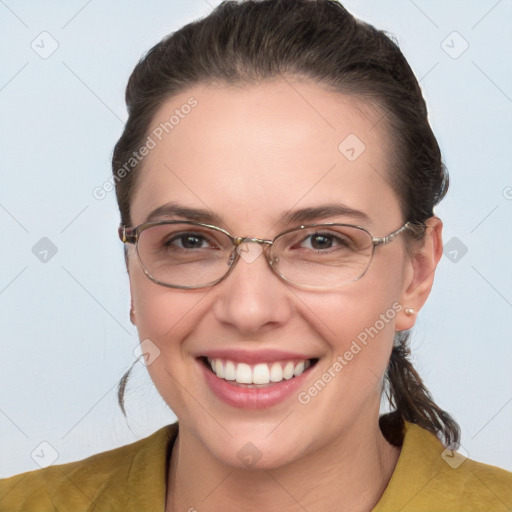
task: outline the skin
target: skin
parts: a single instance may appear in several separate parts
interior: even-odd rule
[[[349,348],[352,341],[396,303],[419,311],[429,294],[442,249],[440,220],[434,216],[428,222],[428,236],[408,253],[403,234],[388,245],[377,248],[368,272],[359,280],[337,289],[317,291],[300,289],[278,279],[261,256],[251,263],[240,260],[231,274],[216,286],[198,290],[177,290],[156,285],[143,274],[132,246],[128,247],[128,266],[133,306],[132,321],[136,324],[141,340],[150,339],[161,353],[147,368],[159,392],[180,420],[180,432],[170,461],[167,510],[232,511],[370,511],[384,491],[398,459],[399,449],[390,445],[379,430],[378,421],[382,385],[395,331],[413,327],[416,317],[400,311],[308,405],[300,404],[295,394],[284,402],[263,410],[238,409],[221,402],[206,385],[195,356],[209,348],[286,350],[319,358],[301,390],[306,390]],[[314,83],[291,78],[236,88],[224,85],[196,86],[169,100],[158,112],[153,125],[165,121],[193,95],[199,104],[146,156],[131,206],[132,226],[143,223],[151,211],[171,201],[190,208],[208,209],[221,218],[221,226],[233,234],[269,238],[292,226],[280,223],[285,211],[339,202],[367,213],[368,222],[346,216],[319,218],[315,222],[343,222],[363,225],[375,236],[384,236],[405,224],[397,197],[386,180],[391,145],[378,111],[351,97],[334,93]],[[337,148],[349,134],[356,134],[366,145],[365,151],[351,163]],[[236,454],[249,441],[262,453],[260,461],[248,469]]]

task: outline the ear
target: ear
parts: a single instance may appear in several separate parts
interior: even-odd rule
[[[400,301],[403,307],[396,319],[395,329],[399,331],[409,329],[414,326],[416,319],[416,315],[423,306],[429,295],[433,284],[436,267],[443,253],[442,234],[443,223],[438,217],[434,216],[425,221],[427,227],[425,237],[421,240],[412,242],[411,254],[407,256],[406,270],[402,293]],[[409,309],[409,314],[405,313],[406,309]],[[411,315],[410,309],[415,310]]]

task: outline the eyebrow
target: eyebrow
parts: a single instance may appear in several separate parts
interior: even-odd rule
[[[150,222],[158,220],[163,220],[172,219],[177,217],[198,222],[217,225],[222,223],[221,218],[209,210],[185,207],[173,202],[169,202],[153,210],[147,217],[146,222]]]
[[[371,222],[370,217],[362,211],[352,208],[340,203],[330,204],[290,211],[281,216],[281,223],[286,224],[292,224],[308,222],[332,217],[343,216],[347,216],[360,221],[368,223]]]
[[[297,210],[292,210],[280,215],[280,224],[286,225],[303,223],[335,217],[343,216],[352,218],[366,223],[371,222],[370,217],[362,211],[352,208],[340,203],[323,205],[316,207],[310,207]],[[208,210],[186,207],[173,202],[169,202],[153,210],[147,217],[146,222],[150,222],[158,220],[175,219],[176,217],[203,223],[222,226],[223,222],[220,216]]]

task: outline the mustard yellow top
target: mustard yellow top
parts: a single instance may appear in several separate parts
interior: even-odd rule
[[[0,480],[0,512],[20,511],[27,512],[86,512],[163,512],[165,507],[167,461],[178,431],[177,423],[163,428],[146,438],[125,446],[95,455],[81,461],[49,467]],[[467,459],[462,459],[450,452],[446,452],[438,439],[434,435],[414,424],[406,423],[402,450],[396,467],[386,490],[372,512],[504,512],[512,510],[512,473],[504,470]]]

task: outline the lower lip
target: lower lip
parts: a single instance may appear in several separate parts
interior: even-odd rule
[[[267,387],[251,388],[241,385],[237,385],[218,377],[211,371],[199,359],[198,363],[202,370],[208,385],[214,394],[221,400],[229,405],[239,408],[252,409],[261,409],[271,407],[285,400],[295,393],[303,383],[305,378],[309,373],[309,369],[300,375],[289,380],[284,380],[278,383],[272,383]]]

